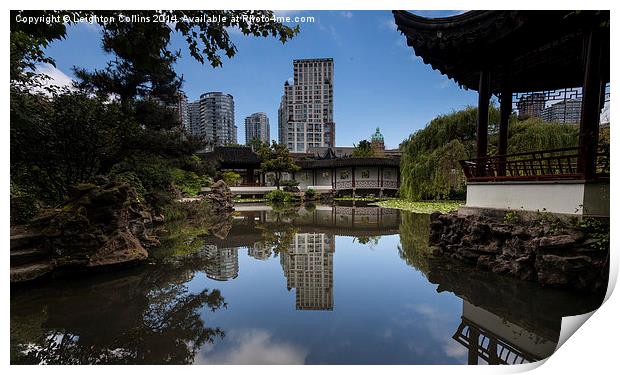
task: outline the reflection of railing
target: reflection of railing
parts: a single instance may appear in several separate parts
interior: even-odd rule
[[[507,343],[501,338],[486,330],[464,317],[462,317],[462,321],[452,338],[470,350],[470,356],[474,354],[473,358],[470,357],[470,364],[474,364],[472,360],[476,358],[476,356],[481,358],[489,364],[519,364],[535,362],[542,359],[515,347]]]
[[[468,181],[508,181],[523,180],[527,181],[538,180],[552,180],[583,179],[584,175],[576,170],[579,156],[579,149],[575,147],[560,149],[528,152],[504,155],[499,155],[460,161],[461,166]],[[609,148],[602,149],[597,153],[596,171],[598,177],[609,177]]]

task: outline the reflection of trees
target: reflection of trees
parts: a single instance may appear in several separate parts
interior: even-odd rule
[[[74,281],[70,288],[50,286],[34,291],[34,295],[21,295],[12,301],[11,325],[12,329],[12,347],[20,350],[22,354],[12,353],[12,363],[89,364],[99,363],[114,364],[142,363],[147,364],[183,364],[192,363],[198,350],[205,345],[225,336],[220,328],[206,327],[200,315],[208,311],[213,312],[227,306],[219,290],[203,290],[199,292],[190,292],[186,284],[201,267],[201,261],[185,261],[132,271],[121,276],[113,274],[114,280],[103,277],[85,281],[87,285],[76,286]],[[44,316],[37,331],[26,322],[20,322],[20,316]]]
[[[354,237],[353,243],[357,241],[360,244],[364,245],[368,245],[372,248],[377,245],[378,245],[380,237],[381,236],[361,236],[357,237]]]
[[[401,244],[398,248],[400,257],[409,265],[422,272],[423,274],[428,275],[428,268],[429,246],[428,242],[430,223],[430,215],[426,214],[419,214],[403,211],[401,214],[401,222],[399,227]]]
[[[261,242],[263,246],[270,248],[276,256],[288,250],[292,243],[296,233],[298,232],[298,228],[293,224],[295,219],[299,216],[297,208],[279,208],[269,212],[270,217],[269,220],[264,220],[256,224],[256,228],[260,230],[261,234]]]

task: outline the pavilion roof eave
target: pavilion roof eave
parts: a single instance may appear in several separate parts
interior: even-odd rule
[[[552,90],[561,88],[581,86],[583,79],[584,49],[583,30],[609,19],[609,13],[604,11],[578,13],[566,11],[543,12],[521,11],[472,11],[450,17],[430,19],[403,11],[393,11],[397,28],[406,36],[407,44],[423,62],[456,82],[462,88],[478,91],[479,72],[484,69],[492,72],[491,92],[498,94],[504,86],[509,86],[515,91],[523,92],[530,91]],[[609,81],[609,57],[604,55],[603,61],[608,61],[602,76]],[[609,30],[607,26],[605,36],[609,42]]]

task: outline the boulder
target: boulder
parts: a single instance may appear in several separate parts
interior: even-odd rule
[[[474,265],[479,269],[490,270],[495,273],[508,275],[522,280],[535,281],[541,284],[572,289],[597,291],[607,286],[608,272],[604,272],[608,265],[609,249],[601,249],[600,240],[590,238],[591,234],[583,231],[568,221],[555,220],[551,221],[535,220],[507,223],[502,219],[484,216],[432,213],[431,217],[429,243],[433,247],[433,256],[444,256]]]
[[[70,187],[71,197],[61,208],[46,210],[34,219],[27,231],[12,238],[12,248],[26,245],[49,255],[43,260],[29,268],[25,265],[20,266],[19,276],[11,277],[11,281],[27,281],[60,268],[87,269],[139,261],[146,259],[148,255],[146,247],[159,244],[158,237],[152,234],[154,220],[150,210],[137,197],[136,191],[128,184],[102,181],[105,185],[85,184]]]
[[[233,203],[233,195],[230,189],[223,180],[219,180],[211,186],[210,191],[206,195],[206,199],[210,202],[212,210],[216,212],[232,211],[234,210]]]

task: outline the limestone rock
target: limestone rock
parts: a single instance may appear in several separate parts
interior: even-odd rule
[[[212,209],[216,212],[230,211],[234,211],[233,202],[233,195],[230,189],[223,180],[219,180],[211,186],[210,191],[206,195],[206,199],[208,199],[211,204]]]
[[[552,223],[533,220],[508,223],[496,218],[471,215],[446,214],[434,213],[431,216],[429,243],[433,249],[433,256],[445,256],[475,265],[479,269],[490,270],[495,273],[508,275],[523,280],[535,281],[545,285],[583,290],[599,290],[607,286],[609,249],[603,250],[596,246],[597,241],[590,238],[573,224],[556,221]]]
[[[81,184],[70,187],[71,197],[60,209],[47,210],[34,219],[28,231],[17,235],[11,240],[12,249],[27,246],[46,254],[47,258],[38,262],[39,266],[29,269],[28,264],[20,266],[19,276],[11,277],[12,282],[31,280],[56,269],[68,267],[86,269],[102,266],[108,266],[144,260],[149,256],[145,247],[159,244],[159,239],[153,233],[153,223],[157,221],[146,206],[138,200],[135,190],[127,184],[112,182],[100,179],[105,185]],[[14,255],[24,257],[17,250]]]

